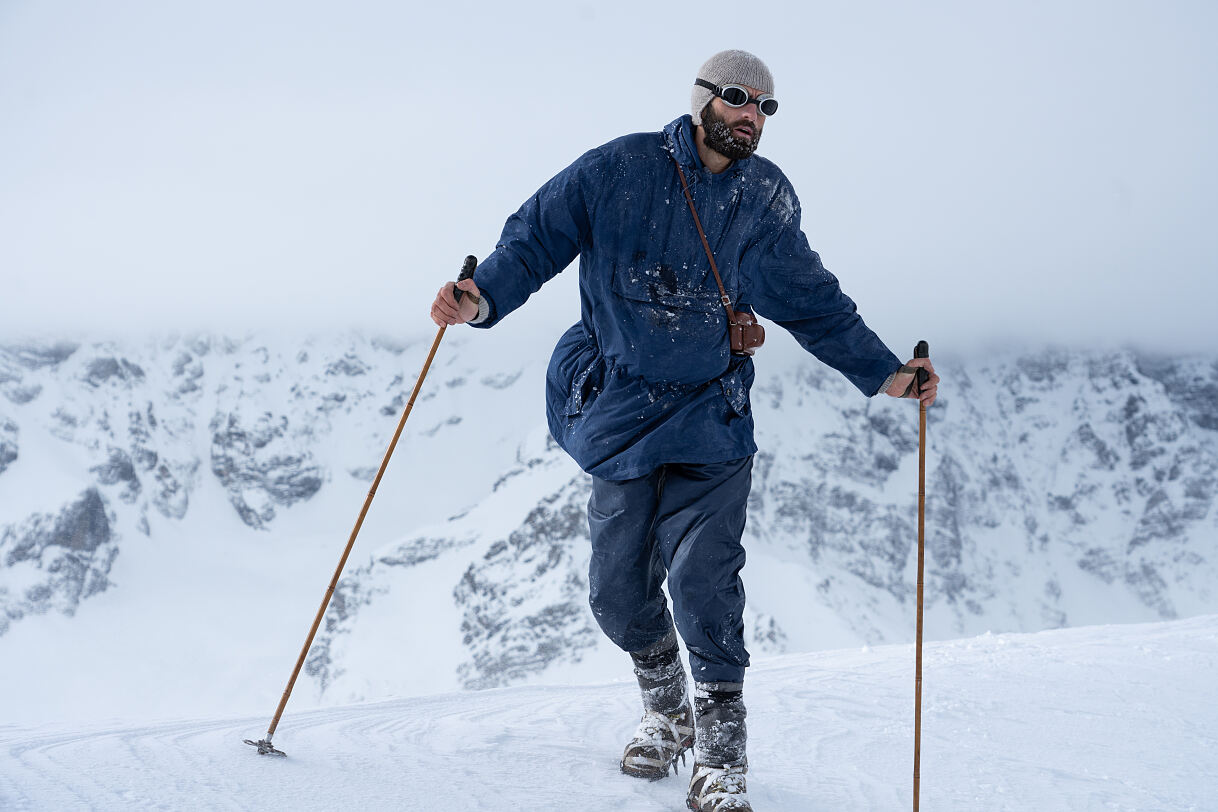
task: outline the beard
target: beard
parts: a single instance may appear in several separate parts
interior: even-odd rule
[[[727,121],[716,114],[709,102],[701,113],[702,125],[704,129],[704,138],[706,146],[732,160],[738,160],[748,158],[756,151],[761,135],[761,129],[755,126],[752,138],[743,138],[736,135]]]

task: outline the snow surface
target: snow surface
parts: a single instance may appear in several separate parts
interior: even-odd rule
[[[637,719],[637,688],[624,680],[608,684],[534,686],[394,700],[293,713],[290,705],[274,740],[289,758],[258,757],[241,739],[262,737],[270,717],[194,719],[146,725],[0,725],[0,810],[108,808],[534,810],[682,810],[688,772],[654,784],[623,777],[616,760]],[[928,644],[924,656],[921,804],[924,810],[1215,810],[1218,788],[1218,614],[1172,622],[994,635]],[[757,810],[885,810],[911,807],[913,652],[911,644],[774,657],[758,661],[749,674],[750,793]]]

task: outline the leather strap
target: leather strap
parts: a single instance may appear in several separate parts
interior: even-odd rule
[[[921,386],[920,388],[917,372],[923,368],[902,364],[897,372],[915,375],[900,398],[911,398],[920,396]]]
[[[727,313],[730,323],[736,323],[736,313],[731,305],[731,301],[725,290],[712,253],[688,188],[687,181],[679,161],[672,155],[681,182],[684,195],[692,215],[709,262],[721,296],[721,300]]]

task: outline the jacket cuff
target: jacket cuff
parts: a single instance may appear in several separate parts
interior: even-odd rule
[[[889,375],[884,381],[878,389],[875,394],[885,393],[893,382],[896,376],[900,372],[900,368]]]
[[[484,295],[479,298],[478,307],[478,314],[472,319],[466,323],[472,325],[484,322],[489,318],[490,310],[490,306],[487,297]]]

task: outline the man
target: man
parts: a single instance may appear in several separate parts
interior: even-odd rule
[[[740,50],[711,56],[698,73],[688,114],[658,132],[628,135],[588,152],[539,189],[507,222],[497,248],[459,288],[470,293],[457,304],[451,282],[440,289],[430,312],[435,323],[492,327],[574,259],[580,257],[581,320],[559,339],[547,372],[547,416],[554,439],[592,476],[590,605],[603,631],[632,657],[645,713],[620,762],[622,772],[654,780],[665,777],[692,744],[695,757],[687,803],[694,812],[751,811],[745,788],[746,745],[743,679],[749,660],[743,641],[742,539],[754,443],[748,393],[755,373],[747,348],[730,352],[726,309],[707,254],[711,253],[733,311],[754,311],[789,330],[803,347],[842,373],[868,397],[881,393],[934,403],[938,379],[928,358],[901,363],[865,324],[801,232],[799,199],[777,166],[754,153],[768,117],[777,111],[772,74],[760,59]],[[677,644],[677,632],[686,645],[695,683],[692,705]],[[926,368],[930,380],[916,392],[915,367]],[[671,614],[661,586],[666,576],[672,601]]]

